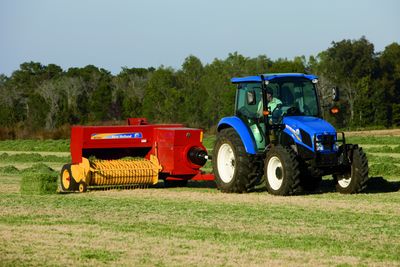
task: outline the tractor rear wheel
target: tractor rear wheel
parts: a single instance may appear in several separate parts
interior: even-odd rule
[[[366,155],[361,148],[357,147],[348,152],[352,155],[351,161],[351,165],[348,171],[340,175],[334,175],[334,179],[337,181],[336,188],[338,192],[345,194],[351,194],[360,192],[366,188],[366,184],[369,178],[368,175],[369,168],[368,167],[368,161]]]
[[[239,136],[233,128],[227,128],[219,131],[213,150],[213,158],[212,163],[215,176],[215,181],[219,190],[229,193],[240,193],[247,192],[250,186],[251,174],[254,172],[251,167],[252,165],[251,156],[247,154],[244,146]]]
[[[299,163],[293,150],[289,148],[286,148],[280,145],[277,145],[272,147],[269,151],[266,156],[264,167],[264,174],[266,178],[266,183],[268,192],[274,195],[291,195],[297,192],[300,182],[300,176]]]
[[[71,164],[67,164],[63,166],[61,171],[60,178],[61,187],[62,191],[66,192],[67,191],[74,191],[76,190],[78,186],[75,180],[72,175],[71,168]]]

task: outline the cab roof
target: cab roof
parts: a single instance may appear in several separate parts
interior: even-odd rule
[[[264,78],[264,80],[268,80],[268,81],[272,80],[276,78],[283,78],[298,77],[305,78],[311,80],[318,79],[318,77],[314,75],[309,74],[295,73],[271,73],[269,74],[263,74]],[[231,81],[233,83],[244,83],[249,82],[247,83],[256,82],[261,82],[261,75],[257,75],[259,76],[236,77],[232,78]]]

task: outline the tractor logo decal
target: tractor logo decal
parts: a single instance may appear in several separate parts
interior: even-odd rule
[[[97,133],[91,134],[91,138],[92,140],[109,139],[129,139],[142,138],[143,136],[141,132],[135,132],[131,133]]]
[[[288,125],[286,125],[286,128],[295,136],[298,141],[301,141],[300,134],[300,130],[298,129],[294,130],[293,128]]]

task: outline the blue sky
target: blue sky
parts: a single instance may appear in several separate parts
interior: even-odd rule
[[[332,41],[339,41],[345,39],[357,39],[364,36],[375,45],[376,51],[381,51],[392,42],[400,42],[400,0],[305,0],[301,1],[289,0],[270,1],[254,0],[240,1],[230,0],[203,0],[199,1],[181,0],[108,0],[0,0],[0,72],[9,75],[22,63],[28,61],[36,61],[46,64],[54,63],[65,69],[72,67],[81,67],[91,64],[104,68],[115,74],[119,72],[123,66],[131,67],[170,66],[178,70],[188,55],[195,55],[204,63],[210,63],[216,58],[225,59],[228,54],[235,51],[247,57],[266,55],[272,59],[314,55],[330,47]]]

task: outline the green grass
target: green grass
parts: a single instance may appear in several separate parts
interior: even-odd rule
[[[0,141],[0,151],[40,151],[61,152],[69,152],[69,140],[60,139],[62,140],[6,140]]]
[[[374,147],[367,148],[365,149],[367,152],[374,153],[400,153],[400,145],[392,147],[387,145],[382,145],[384,146]]]
[[[44,194],[39,191],[25,193],[24,190],[33,190],[42,187],[30,183],[58,177],[56,173],[41,162],[28,168],[20,168],[38,158],[33,152],[24,157],[7,158],[0,161],[11,165],[0,167],[0,266],[24,266],[29,265],[52,266],[78,265],[93,266],[197,266],[248,265],[274,266],[278,265],[307,266],[397,266],[400,262],[400,175],[399,158],[386,156],[380,154],[368,154],[371,179],[368,183],[367,193],[352,195],[344,195],[334,192],[333,180],[323,180],[322,189],[314,194],[289,197],[275,197],[264,192],[245,194],[224,194],[206,183],[190,182],[188,188],[156,188],[132,190],[93,191],[83,194]],[[212,149],[215,136],[207,136],[204,141],[206,148]],[[53,163],[65,164],[66,158],[61,157]],[[32,176],[24,186],[26,176]],[[360,145],[378,142],[374,140]],[[396,141],[386,145],[397,145]],[[209,162],[205,168],[211,169]],[[369,147],[366,153],[372,153]]]
[[[52,155],[48,155],[44,156],[37,153],[29,153],[13,154],[4,153],[0,154],[0,162],[7,162],[5,163],[14,162],[57,162],[64,163],[69,162],[72,160],[71,159],[68,155],[67,157],[63,157]]]
[[[203,139],[203,144],[207,149],[208,150],[212,150],[213,148],[216,137],[215,135],[205,135]]]
[[[346,137],[346,143],[361,144],[384,145],[400,145],[400,136],[381,136],[377,137],[371,136],[352,136],[350,137]]]
[[[47,251],[46,258],[40,265],[66,264],[70,263],[95,265],[102,264],[125,265],[202,265],[205,261],[212,265],[223,265],[236,263],[249,265],[271,263],[275,260],[291,265],[300,263],[335,264],[363,264],[384,265],[400,263],[400,209],[400,196],[395,193],[388,194],[345,196],[333,193],[286,198],[275,197],[265,194],[230,195],[211,191],[194,191],[188,188],[174,190],[166,189],[154,189],[125,191],[93,192],[86,194],[76,194],[41,196],[20,195],[12,192],[0,194],[0,204],[3,208],[0,218],[0,230],[12,233],[11,240],[1,237],[0,260],[7,265],[13,265],[22,255],[13,250],[13,238],[20,238],[19,247],[32,251],[32,256],[25,255],[24,264],[34,265],[39,263],[41,250]],[[23,229],[41,236],[41,243],[34,242]],[[60,260],[56,252],[65,251],[64,246],[75,247],[70,253],[65,253]],[[383,210],[380,200],[389,201]]]

